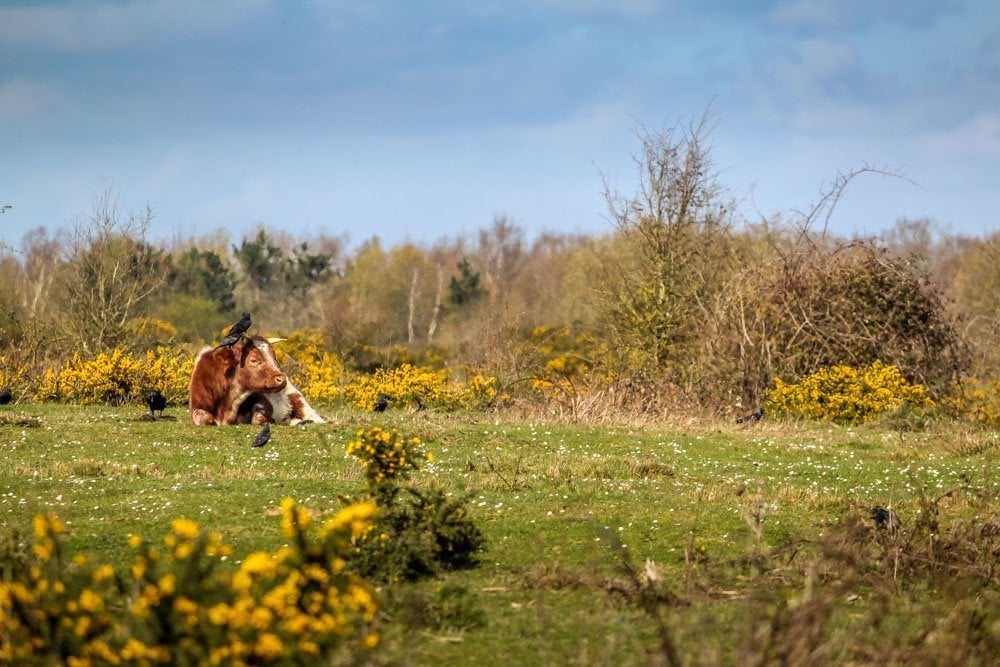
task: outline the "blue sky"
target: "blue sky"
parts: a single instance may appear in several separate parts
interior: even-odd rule
[[[434,241],[476,231],[502,214],[532,233],[608,231],[601,175],[625,194],[635,189],[636,125],[655,130],[713,112],[711,141],[720,176],[748,218],[808,207],[838,172],[869,163],[900,170],[917,183],[869,176],[854,182],[831,221],[835,232],[878,233],[901,217],[933,219],[951,231],[979,235],[1000,228],[1000,3],[975,0],[702,0],[476,0],[415,0],[302,2],[257,0],[1,2],[0,15],[0,203],[14,206],[0,217],[0,240],[16,246],[27,229],[72,226],[109,187],[128,208],[156,210],[154,238],[175,240],[226,228],[235,241],[261,223],[303,239],[323,232],[358,243],[376,234],[388,243]]]

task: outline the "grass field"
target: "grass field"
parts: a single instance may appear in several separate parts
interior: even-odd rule
[[[167,410],[174,419],[139,422],[140,409],[7,405],[0,412],[0,524],[28,529],[32,514],[52,510],[67,522],[71,546],[123,567],[130,533],[156,538],[180,515],[218,532],[235,548],[234,560],[254,549],[274,548],[284,542],[276,514],[281,499],[289,495],[321,515],[336,510],[339,496],[362,488],[361,466],[343,453],[359,427],[377,424],[421,437],[434,458],[412,481],[469,496],[472,517],[488,538],[480,566],[420,583],[383,587],[384,639],[376,661],[397,664],[631,664],[878,663],[989,664],[1000,649],[1000,591],[995,570],[1000,558],[1000,477],[997,473],[1000,440],[994,433],[946,425],[919,431],[771,423],[601,427],[516,421],[494,415],[335,412],[332,424],[274,428],[269,446],[251,449],[256,427],[191,427],[184,409]],[[895,507],[904,524],[897,534],[875,529],[868,513],[876,505]]]

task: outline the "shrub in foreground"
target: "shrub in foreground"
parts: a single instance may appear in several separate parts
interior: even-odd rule
[[[34,518],[34,539],[28,561],[14,568],[10,581],[0,582],[0,664],[134,665],[165,664],[316,664],[342,654],[358,657],[379,643],[371,624],[379,607],[367,582],[348,570],[344,558],[370,527],[376,508],[371,501],[345,507],[313,532],[310,513],[290,499],[282,501],[282,528],[291,545],[272,552],[251,552],[235,570],[225,562],[233,553],[217,533],[203,533],[195,522],[179,517],[161,543],[154,544],[134,535],[128,540],[136,555],[127,572],[116,571],[111,565],[96,563],[81,554],[68,559],[63,547],[64,524],[52,514]]]
[[[372,530],[358,539],[348,561],[364,576],[387,581],[414,580],[448,570],[468,568],[476,566],[478,555],[485,546],[485,538],[468,515],[467,498],[453,497],[438,488],[423,489],[399,486],[426,461],[433,461],[433,456],[425,451],[419,438],[402,436],[399,432],[375,427],[357,432],[357,438],[348,445],[347,454],[356,457],[364,467],[367,487],[361,495],[376,502],[379,508]]]

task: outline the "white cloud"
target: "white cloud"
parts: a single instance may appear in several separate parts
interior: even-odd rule
[[[55,89],[45,84],[19,79],[13,79],[0,85],[0,118],[9,119],[21,117],[58,106],[62,99],[62,95]]]
[[[963,156],[981,158],[1000,159],[1000,112],[983,112],[969,119],[965,122],[946,131],[925,135],[920,142],[926,149],[947,157],[956,157]]]
[[[223,30],[259,13],[269,2],[259,1],[206,3],[189,1],[157,0],[150,2],[96,3],[78,3],[50,6],[21,6],[0,8],[0,43],[6,49],[77,52],[108,51],[123,47],[131,47],[156,44],[165,37],[186,34],[209,34]]]

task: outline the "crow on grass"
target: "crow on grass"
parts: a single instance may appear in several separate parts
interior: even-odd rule
[[[10,404],[13,400],[13,398],[10,387],[5,387],[0,393],[0,404]]]
[[[373,411],[377,413],[382,413],[387,409],[388,405],[388,399],[384,394],[380,394],[374,406]]]
[[[750,414],[736,419],[736,423],[740,424],[749,422],[751,423],[759,421],[762,419],[764,412],[762,408],[758,408]]]
[[[268,443],[271,435],[269,423],[265,423],[262,429],[253,442],[252,447],[262,447]]]
[[[897,514],[891,508],[887,509],[880,506],[874,506],[871,511],[871,517],[874,521],[877,528],[888,528],[890,532],[896,532],[901,526],[901,522]]]
[[[165,396],[158,390],[155,389],[150,392],[146,398],[146,402],[149,408],[150,414],[154,416],[156,412],[159,412],[161,417],[167,403]]]

